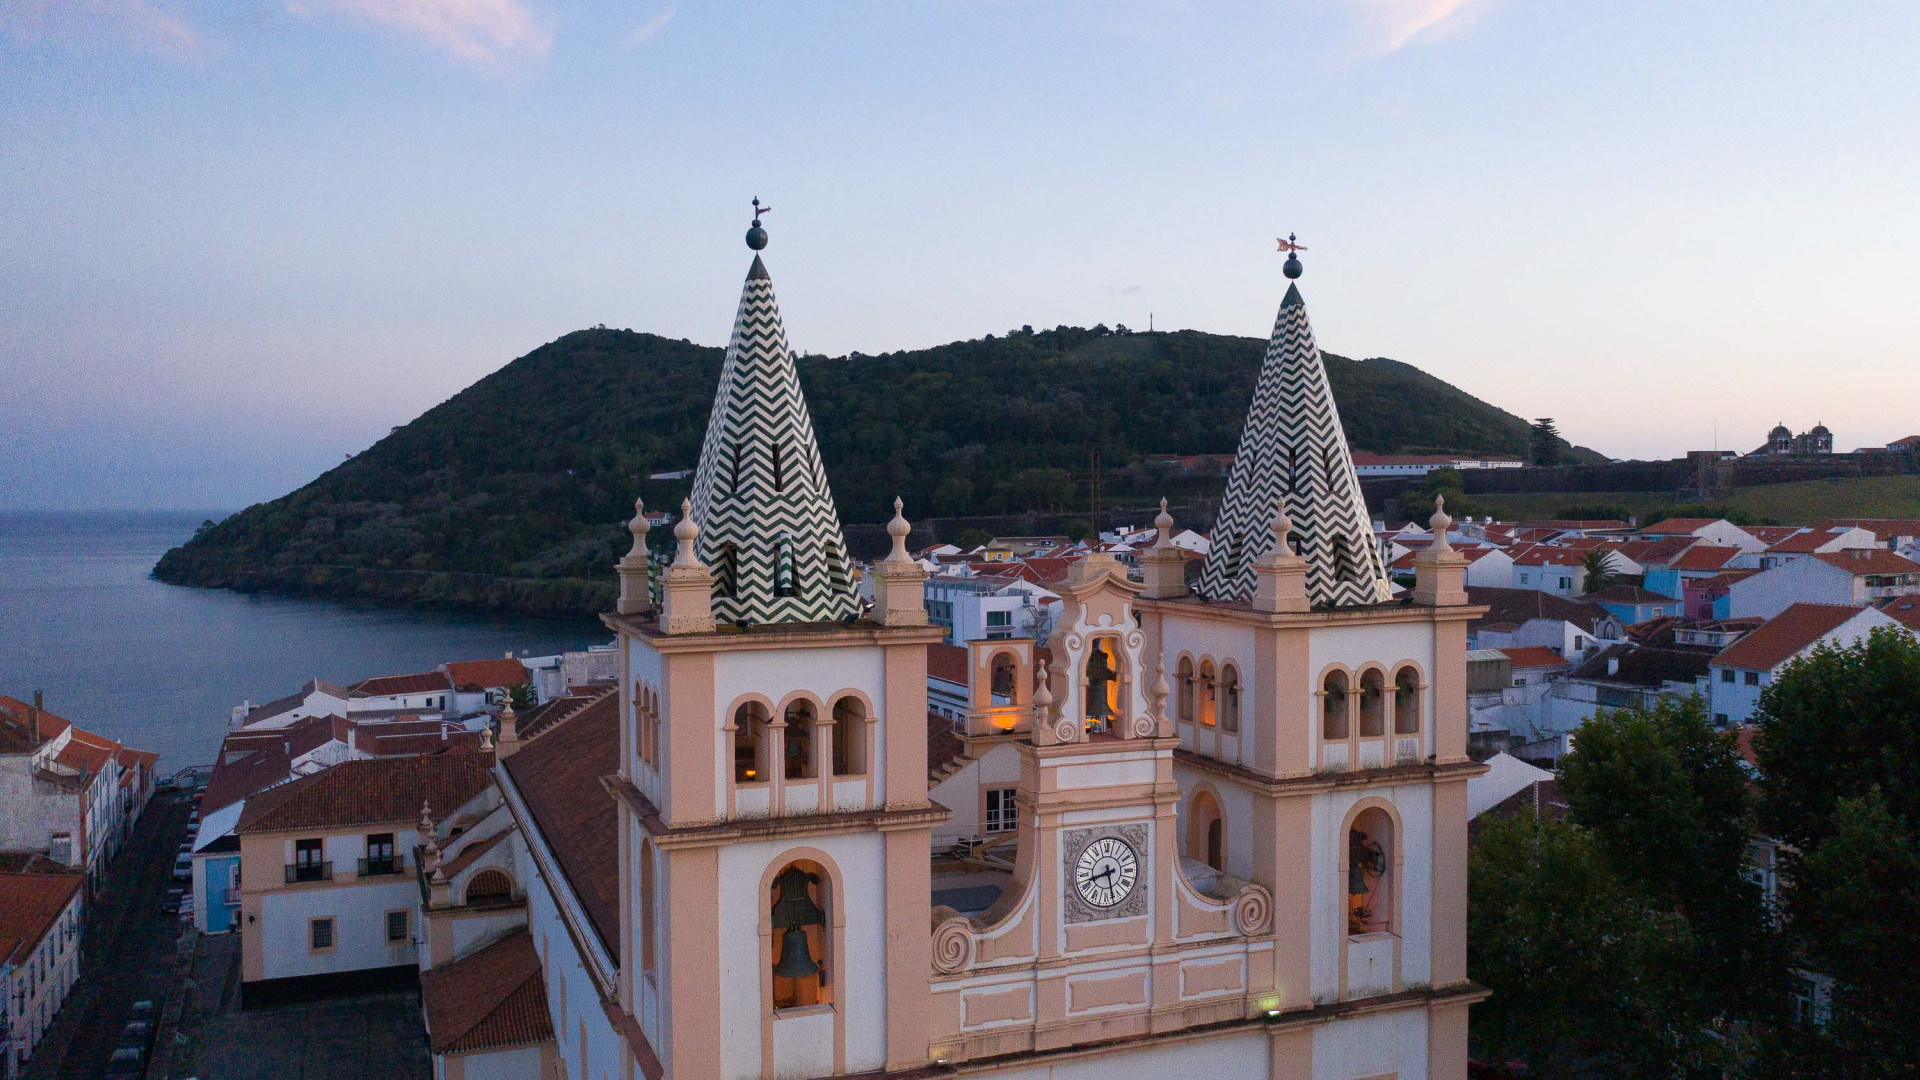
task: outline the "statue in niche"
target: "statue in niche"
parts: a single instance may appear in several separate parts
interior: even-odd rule
[[[1106,724],[1115,715],[1112,703],[1114,681],[1118,674],[1110,658],[1108,642],[1097,639],[1093,644],[1086,667],[1088,702],[1086,714],[1088,722],[1098,730],[1105,730]]]

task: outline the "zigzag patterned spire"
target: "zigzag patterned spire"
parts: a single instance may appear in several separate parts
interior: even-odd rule
[[[756,254],[746,280],[694,480],[690,511],[700,528],[696,554],[714,575],[713,612],[719,622],[775,623],[841,620],[858,610],[842,532],[767,270]]]
[[[1278,313],[1197,590],[1209,600],[1243,600],[1255,590],[1254,562],[1277,543],[1268,529],[1282,500],[1293,522],[1296,547],[1307,562],[1306,587],[1315,605],[1358,605],[1386,601],[1390,591],[1322,361],[1298,288],[1291,285]]]

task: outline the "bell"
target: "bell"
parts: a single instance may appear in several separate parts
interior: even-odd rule
[[[1102,722],[1112,719],[1114,715],[1107,692],[1107,683],[1103,681],[1090,686],[1090,691],[1092,698],[1087,715],[1088,720]]]
[[[803,978],[819,974],[820,969],[811,956],[805,931],[796,925],[785,930],[782,941],[781,957],[771,970],[774,976],[785,978]]]
[[[773,928],[793,928],[824,924],[824,914],[807,893],[813,876],[791,865],[777,879],[781,897],[771,906],[770,921]],[[783,951],[791,947],[783,942]]]

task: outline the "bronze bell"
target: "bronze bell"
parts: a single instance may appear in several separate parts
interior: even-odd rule
[[[777,882],[780,893],[779,899],[772,905],[770,923],[774,929],[791,928],[824,924],[824,914],[809,896],[808,889],[815,877],[791,865],[779,875]],[[782,964],[786,963],[786,953],[791,949],[790,937],[783,944]]]
[[[800,926],[790,926],[783,934],[780,958],[771,971],[774,976],[785,978],[803,978],[819,974],[820,969],[811,956],[805,932]]]

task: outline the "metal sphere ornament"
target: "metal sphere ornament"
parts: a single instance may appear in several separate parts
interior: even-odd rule
[[[1303,273],[1303,265],[1297,256],[1298,252],[1308,250],[1302,246],[1297,244],[1297,238],[1296,234],[1290,234],[1287,239],[1278,241],[1279,250],[1287,253],[1288,257],[1283,264],[1283,273],[1289,279],[1298,279]]]
[[[761,224],[760,217],[762,213],[771,211],[771,206],[762,206],[756,196],[752,201],[754,209],[754,216],[750,228],[746,234],[746,242],[748,247],[756,252],[766,248],[768,241],[768,234]]]

